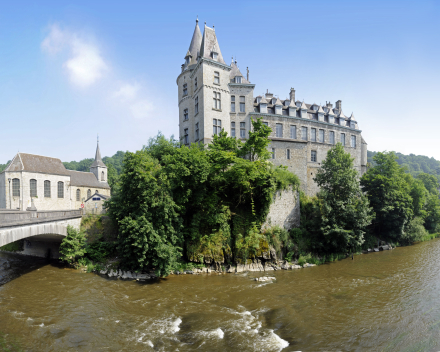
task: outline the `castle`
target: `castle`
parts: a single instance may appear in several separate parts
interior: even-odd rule
[[[223,129],[231,136],[245,141],[251,127],[251,119],[262,117],[265,124],[272,128],[269,150],[272,154],[272,162],[276,165],[284,165],[300,178],[302,190],[309,195],[315,195],[319,188],[313,180],[322,161],[326,158],[327,151],[339,141],[354,159],[354,166],[361,176],[366,170],[367,158],[367,145],[363,138],[353,114],[349,117],[343,113],[341,100],[336,102],[335,107],[329,102],[324,105],[310,104],[295,99],[295,90],[291,88],[288,99],[282,100],[268,92],[263,96],[254,96],[255,85],[249,81],[249,71],[243,76],[236,62],[232,61],[230,65],[226,64],[221,52],[214,28],[207,27],[205,23],[203,36],[197,21],[190,45],[181,68],[181,72],[177,78],[179,114],[179,134],[181,142],[186,145],[195,142],[209,144],[214,136]]]
[[[32,154],[22,153],[17,153],[4,171],[0,173],[0,209],[29,210],[57,210],[80,209],[82,204],[86,210],[93,207],[94,213],[103,211],[102,206],[102,201],[110,197],[110,188],[107,182],[107,168],[101,158],[100,148],[98,143],[95,155],[95,159],[90,168],[90,172],[67,170],[60,159]],[[92,208],[87,211],[92,213]]]

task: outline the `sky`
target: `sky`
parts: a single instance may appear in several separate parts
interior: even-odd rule
[[[269,91],[283,99],[287,98],[291,87],[295,87],[297,100],[320,104],[342,100],[343,113],[349,116],[353,112],[370,151],[395,151],[407,154],[426,155],[440,160],[439,136],[440,116],[438,102],[440,95],[440,1],[221,1],[74,1],[0,1],[0,164],[9,161],[18,151],[55,157],[68,161],[94,157],[98,133],[102,156],[110,156],[119,150],[137,151],[160,131],[167,136],[178,135],[178,108],[176,79],[189,47],[197,16],[203,32],[204,21],[211,28],[214,24],[222,54],[228,64],[234,56],[243,74],[249,66],[251,84],[256,84],[254,96]]]

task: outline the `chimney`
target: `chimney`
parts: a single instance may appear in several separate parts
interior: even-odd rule
[[[249,81],[249,71],[248,67],[246,68],[247,72],[247,81]]]
[[[290,101],[293,103],[295,103],[295,90],[296,89],[292,88],[290,90]]]
[[[267,88],[267,91],[265,95],[266,99],[272,99],[273,97],[273,93],[269,93]]]
[[[333,106],[330,102],[326,102],[326,104],[327,108],[332,109],[333,107]]]
[[[340,100],[339,99],[336,103],[336,109],[340,111],[338,112],[342,111],[342,101]]]

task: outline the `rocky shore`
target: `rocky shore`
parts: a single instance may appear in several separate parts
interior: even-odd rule
[[[233,265],[229,265],[223,268],[217,265],[208,266],[203,268],[195,268],[191,270],[180,271],[176,271],[170,274],[173,275],[183,275],[190,274],[195,275],[215,273],[219,274],[230,273],[257,272],[266,272],[280,270],[291,270],[317,266],[314,264],[305,263],[302,267],[300,265],[292,264],[286,261],[280,261],[276,263],[268,262],[264,263],[238,264],[234,266]],[[106,268],[108,269],[99,270],[98,274],[111,278],[115,278],[125,280],[147,281],[148,280],[156,279],[157,277],[154,272],[145,272],[137,273],[133,271],[125,271]]]

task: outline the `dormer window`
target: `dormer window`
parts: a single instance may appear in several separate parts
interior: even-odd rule
[[[312,109],[315,111],[319,110],[318,109],[318,106],[317,105],[313,105]]]
[[[296,102],[295,104],[299,109],[301,106],[301,102]]]
[[[236,76],[235,79],[235,83],[242,83],[242,77],[240,76]]]
[[[354,129],[356,128],[356,123],[353,121],[350,122],[350,127]]]
[[[278,114],[282,114],[282,107],[279,105],[275,105],[275,113]]]
[[[284,106],[289,106],[290,105],[290,101],[289,100],[285,100],[284,102]]]
[[[188,67],[189,63],[189,57],[186,57],[185,59],[185,63]]]
[[[259,104],[261,100],[261,96],[258,96],[256,99],[257,103]]]
[[[216,60],[217,62],[218,54],[217,52],[212,52],[212,56],[213,60]]]
[[[267,113],[267,104],[263,103],[261,103],[260,106],[260,113]]]

